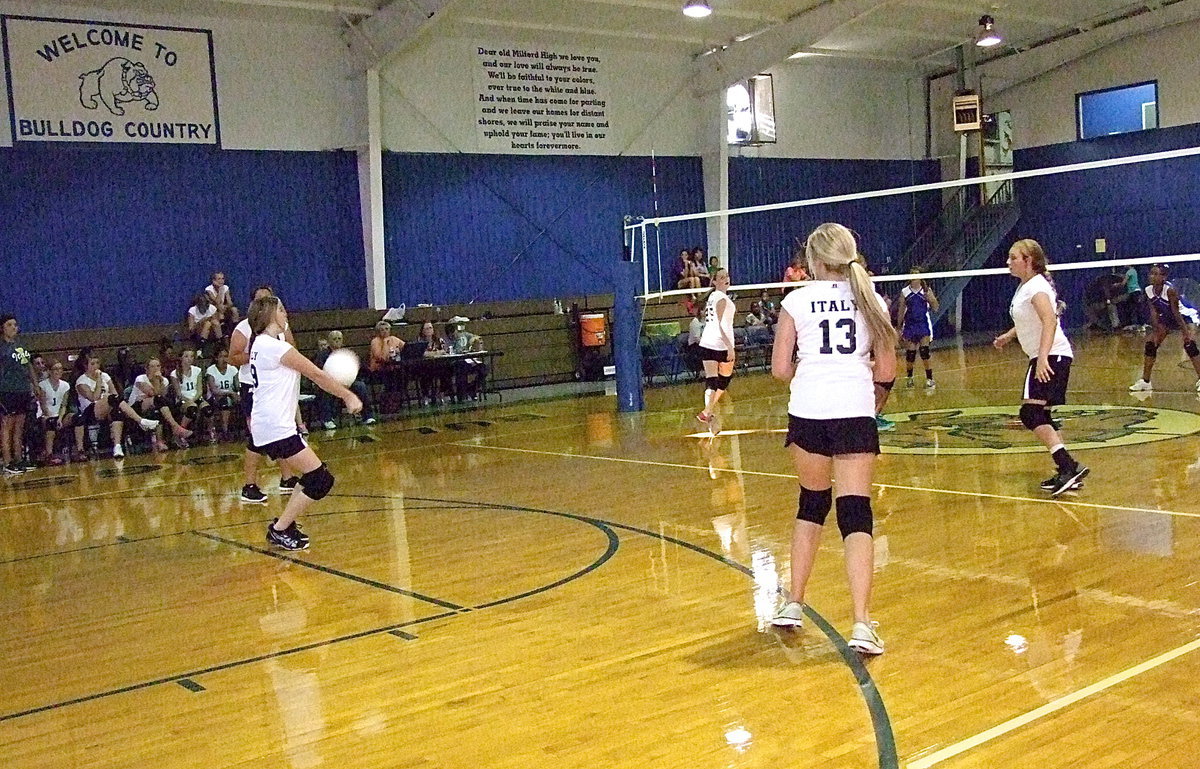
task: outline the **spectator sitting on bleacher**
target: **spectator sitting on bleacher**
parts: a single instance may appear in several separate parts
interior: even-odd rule
[[[232,299],[231,291],[226,284],[225,275],[221,272],[214,272],[211,276],[211,284],[205,288],[205,293],[211,304],[215,307],[219,323],[225,323],[225,332],[221,335],[229,336],[239,320],[238,310]]]
[[[49,465],[63,465],[64,459],[55,453],[55,444],[58,431],[69,427],[71,423],[71,414],[69,407],[71,387],[69,383],[62,379],[64,368],[60,362],[54,360],[50,365],[47,378],[38,382],[38,407],[37,416],[44,435],[44,448],[43,461]]]
[[[778,322],[779,306],[770,297],[769,291],[765,289],[761,292],[759,304],[762,310],[765,321],[767,325],[772,327]]]
[[[455,387],[455,399],[459,402],[482,397],[488,369],[487,365],[481,359],[473,358],[454,361],[453,368]],[[451,353],[457,355],[484,350],[483,339],[479,336],[466,330],[465,319],[447,324],[447,334],[450,338]]]
[[[217,352],[214,363],[208,366],[205,372],[207,400],[213,411],[220,415],[220,440],[230,440],[230,418],[240,401],[240,391],[238,379],[238,369],[228,363],[228,348],[222,347]]]
[[[167,337],[161,337],[159,341],[159,346],[157,356],[161,368],[161,372],[165,377],[170,378],[175,372],[179,362],[179,356],[175,349],[171,339]]]
[[[181,354],[179,365],[171,378],[179,404],[179,424],[185,429],[192,429],[194,423],[198,428],[201,417],[207,413],[208,403],[204,400],[203,371],[199,366],[193,365],[195,354],[192,349],[185,349]],[[187,438],[178,438],[177,441],[182,449],[187,447]],[[210,440],[215,443],[215,437],[212,433],[210,424]]]
[[[375,326],[375,336],[371,339],[368,363],[368,370],[377,374],[387,370],[400,359],[400,353],[404,346],[404,341],[391,333],[391,324],[381,320]]]
[[[140,426],[147,431],[154,431],[160,423],[142,417],[116,393],[111,377],[102,371],[99,358],[92,356],[87,361],[85,373],[78,378],[75,385],[80,418],[75,425],[76,457],[84,458],[84,439],[86,427],[108,423],[112,442],[112,457],[124,458],[124,450],[122,440],[125,420]]]
[[[88,366],[88,361],[92,356],[92,348],[89,346],[83,346],[73,357],[69,356],[68,360],[72,362],[72,373],[70,381],[77,381],[79,377],[86,373]]]
[[[696,304],[693,309],[692,316],[689,326],[687,343],[690,348],[699,346],[704,327],[704,320],[705,310],[704,305]]]
[[[676,266],[675,273],[677,285],[677,289],[697,289],[701,288],[701,280],[695,268],[695,264],[692,258],[691,250],[683,249],[680,254],[679,258],[679,262]]]
[[[210,300],[206,292],[196,295],[193,305],[188,309],[186,321],[189,342],[195,346],[197,350],[205,350],[206,346],[220,339],[222,335],[221,322],[217,308]]]
[[[142,417],[157,419],[166,422],[176,439],[185,439],[191,436],[192,432],[184,428],[179,424],[171,410],[169,401],[172,382],[162,373],[162,366],[159,358],[151,357],[145,365],[145,373],[137,376],[130,391],[129,402]],[[161,451],[167,449],[160,433],[156,431],[154,448]]]
[[[793,255],[790,263],[785,269],[782,280],[784,282],[801,282],[809,280],[809,278],[806,267],[806,257],[803,249],[798,249]]]
[[[40,383],[49,377],[48,365],[43,355],[39,354],[35,354],[31,361],[35,381]]]
[[[420,386],[423,405],[441,404],[452,389],[452,373],[448,367],[439,366],[434,368],[426,367],[422,370]],[[424,358],[436,358],[449,354],[451,348],[448,339],[437,333],[432,321],[425,321],[422,325],[419,339],[425,343],[425,348],[422,354]]]
[[[767,322],[759,302],[753,302],[749,311],[745,317],[745,339],[748,344],[761,344],[770,343],[772,336],[772,331]]]
[[[708,267],[708,263],[705,259],[703,247],[696,247],[692,249],[691,256],[696,274],[700,279],[700,283],[701,287],[709,287],[711,281]]]
[[[341,401],[323,390],[318,390],[315,403],[316,418],[323,428],[329,430],[336,429],[337,424],[334,420]],[[363,409],[356,418],[364,425],[375,425],[376,419],[371,414],[371,401],[370,390],[361,378],[357,378],[347,387],[362,401]],[[318,350],[312,359],[318,368],[323,368],[331,352],[344,348],[344,334],[339,330],[331,330],[326,337],[324,346],[318,345]]]

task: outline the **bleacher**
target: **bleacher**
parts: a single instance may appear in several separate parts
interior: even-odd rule
[[[393,332],[407,342],[416,338],[423,322],[432,321],[440,335],[447,320],[455,315],[470,318],[468,330],[483,337],[486,348],[503,354],[493,359],[492,385],[499,390],[573,381],[585,375],[574,309],[581,313],[605,313],[611,325],[612,294],[562,298],[563,313],[555,314],[553,299],[409,307],[401,323],[393,323]],[[107,370],[112,371],[120,349],[127,348],[133,361],[139,366],[159,351],[160,339],[170,339],[177,351],[183,347],[183,327],[179,324],[73,330],[24,334],[22,338],[32,351],[60,360],[70,370],[68,358],[89,345]],[[669,340],[643,334],[643,372],[648,383],[674,382],[690,374],[684,348],[690,318],[677,297],[647,303],[643,319],[643,331],[658,324],[679,324]],[[365,359],[375,325],[384,312],[372,309],[293,311],[289,315],[298,350],[309,356],[316,352],[318,339],[335,328],[343,331],[345,344]],[[770,344],[747,344],[741,327],[751,304],[758,295],[735,297],[737,308],[735,324],[739,371],[769,367]]]

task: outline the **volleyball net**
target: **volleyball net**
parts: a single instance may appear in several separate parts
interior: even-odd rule
[[[935,338],[1009,328],[1008,303],[1016,286],[1004,263],[1011,244],[1021,238],[1035,238],[1047,252],[1065,327],[1109,332],[1132,330],[1150,322],[1145,293],[1152,264],[1170,264],[1168,278],[1188,306],[1200,306],[1200,224],[1190,205],[1200,194],[1200,147],[1028,169],[961,180],[920,181],[931,172],[929,164],[909,175],[918,182],[859,192],[837,192],[782,202],[628,221],[625,239],[641,272],[639,356],[646,376],[676,378],[695,368],[688,357],[688,333],[696,307],[706,297],[710,257],[729,269],[737,308],[736,341],[754,352],[744,365],[766,364],[758,354],[771,340],[772,317],[785,293],[798,285],[781,279],[809,233],[823,221],[837,221],[854,231],[879,293],[888,299],[898,324],[905,286],[924,288],[937,300],[928,308]],[[682,251],[703,248],[704,270],[682,258]],[[775,189],[768,164],[757,177],[763,189]],[[728,229],[725,248],[708,235]]]
[[[1200,250],[1200,221],[1191,204],[1200,194],[1200,148],[1188,148],[944,181],[927,181],[856,192],[838,192],[838,187],[863,179],[863,167],[878,181],[895,180],[896,174],[876,173],[872,162],[859,164],[858,173],[827,166],[824,181],[811,181],[809,187],[832,194],[690,214],[651,217],[625,223],[626,241],[642,271],[642,301],[649,305],[682,301],[708,287],[709,258],[730,270],[734,294],[786,289],[785,270],[802,248],[805,237],[822,222],[840,222],[856,234],[859,246],[884,295],[899,294],[899,286],[887,287],[917,273],[965,319],[954,330],[972,330],[970,315],[1002,284],[1008,247],[1021,238],[1037,239],[1048,255],[1054,275],[1062,274],[1067,305],[1079,305],[1082,293],[1108,269],[1138,267],[1141,286],[1145,286],[1149,264],[1163,262],[1175,265],[1171,278],[1196,302],[1192,267]],[[772,161],[746,175],[730,188],[778,190],[780,179],[772,177],[793,170]],[[917,162],[906,175],[915,180],[936,172],[936,162]],[[682,252],[699,246],[703,252],[703,269],[686,265]],[[712,235],[727,230],[724,248]]]

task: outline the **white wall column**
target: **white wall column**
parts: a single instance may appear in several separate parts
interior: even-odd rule
[[[386,287],[387,281],[385,255],[383,193],[382,148],[382,128],[379,69],[366,69],[367,146],[358,150],[358,168],[365,262],[365,278],[367,302],[373,309],[384,309],[388,308]]]
[[[727,113],[725,92],[721,91],[701,97],[701,152],[705,197],[705,208],[708,211],[729,209],[729,147],[727,141]],[[724,215],[707,220],[707,239],[709,256],[717,256],[722,267],[728,267],[728,217]]]

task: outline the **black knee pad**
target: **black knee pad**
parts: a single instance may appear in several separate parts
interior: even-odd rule
[[[119,406],[122,401],[121,396],[114,394],[107,395],[108,404],[111,410],[115,412],[119,411]]]
[[[928,361],[931,358],[930,347],[926,345],[923,345],[919,347],[920,356],[924,361]]]
[[[156,411],[160,411],[163,408],[169,408],[170,404],[166,398],[162,396],[155,396],[152,401],[153,407]]]
[[[917,351],[909,349],[905,353],[905,358],[907,363],[911,364],[915,362],[917,355]]]
[[[327,496],[334,484],[335,478],[323,462],[318,468],[302,475],[300,479],[300,484],[305,495],[314,500],[319,500]]]
[[[715,376],[713,377],[706,377],[705,379],[706,389],[711,390],[716,390],[721,389],[718,385],[720,377]]]
[[[184,417],[190,420],[194,420],[197,416],[198,410],[197,406],[193,405],[190,405],[182,408],[182,413]]]
[[[1048,409],[1044,405],[1027,403],[1022,405],[1019,412],[1019,416],[1020,420],[1025,427],[1031,431],[1042,425],[1050,425],[1051,422]]]
[[[1183,347],[1189,358],[1195,358],[1200,355],[1200,348],[1194,340],[1190,340],[1184,343]]]
[[[1151,341],[1146,341],[1144,349],[1144,356],[1150,358],[1156,358],[1158,346]]]
[[[832,489],[816,491],[802,487],[800,492],[797,516],[797,520],[802,520],[823,526],[832,505]]]
[[[730,376],[718,376],[715,378],[716,382],[716,387],[713,389],[724,391],[728,390],[732,378],[731,374]]]
[[[843,496],[837,498],[836,503],[838,526],[843,539],[853,533],[865,533],[869,535],[873,535],[873,519],[870,498],[865,496]]]

